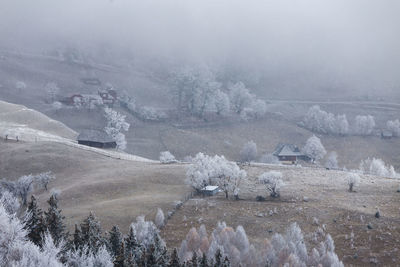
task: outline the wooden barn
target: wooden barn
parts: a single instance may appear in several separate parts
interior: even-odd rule
[[[299,160],[308,160],[308,157],[304,155],[298,147],[292,144],[279,144],[276,148],[274,153],[272,154],[277,157],[278,157],[279,161],[288,162],[294,164]]]
[[[115,140],[105,132],[100,130],[83,130],[79,135],[77,138],[78,143],[82,145],[99,148],[116,148],[117,145]]]

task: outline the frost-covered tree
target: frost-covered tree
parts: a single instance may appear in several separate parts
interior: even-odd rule
[[[361,115],[357,115],[355,119],[355,126],[354,130],[357,135],[367,136],[372,134],[376,124],[375,123],[374,117],[370,115],[363,116]]]
[[[160,152],[160,154],[159,159],[161,163],[166,164],[172,163],[176,162],[176,160],[174,156],[168,151],[162,151],[164,152]]]
[[[253,141],[248,141],[247,144],[246,142],[240,152],[240,161],[242,162],[246,162],[250,163],[250,162],[255,160],[257,156],[257,146],[255,142]]]
[[[187,170],[187,177],[186,182],[199,192],[204,187],[208,185],[217,185],[224,191],[227,198],[230,191],[231,192],[238,197],[240,181],[246,177],[246,172],[238,167],[236,163],[231,162],[227,160],[222,156],[217,156],[211,157],[202,153],[198,153]]]
[[[319,138],[314,135],[308,139],[305,146],[304,146],[303,150],[302,150],[304,154],[310,158],[313,162],[318,161],[323,158],[326,154],[326,151]]]
[[[397,118],[396,120],[390,121],[388,121],[386,125],[388,130],[392,133],[393,136],[398,137],[400,136],[400,122]]]
[[[9,214],[17,214],[20,209],[20,203],[14,194],[13,194],[7,190],[3,190],[3,192],[0,187],[0,202]]]
[[[48,190],[48,186],[49,182],[56,179],[54,174],[51,173],[53,172],[46,172],[35,175],[34,177],[36,184],[37,184],[43,188],[45,188],[46,192]]]
[[[58,260],[57,256],[60,251],[59,247],[55,246],[49,235],[45,236],[44,244],[42,250],[30,241],[27,240],[27,232],[24,225],[15,214],[9,214],[1,203],[0,206],[0,266],[18,266],[23,267],[36,266],[41,267],[50,266],[59,267],[64,266]]]
[[[398,175],[392,165],[386,165],[384,161],[381,159],[371,158],[373,159],[367,158],[366,160],[362,160],[360,164],[359,168],[362,173],[367,174],[385,177],[398,178]]]
[[[155,242],[154,238],[157,233],[157,235],[159,234],[159,230],[156,226],[152,221],[145,221],[145,217],[143,216],[139,216],[136,218],[136,222],[132,223],[131,226],[135,234],[137,240],[139,244],[147,249],[149,249],[151,244],[154,244]]]
[[[104,115],[106,119],[107,123],[105,129],[104,127],[105,132],[115,139],[117,144],[117,148],[123,151],[126,147],[126,142],[125,135],[121,132],[124,131],[128,131],[130,126],[130,124],[125,121],[126,116],[110,108],[105,108],[104,111]]]
[[[83,246],[85,246],[93,253],[97,253],[97,252],[104,244],[104,239],[102,236],[102,231],[100,223],[97,218],[93,212],[90,212],[89,216],[86,218],[84,220],[80,225],[82,238]]]
[[[349,191],[352,192],[353,192],[355,186],[357,186],[360,181],[360,176],[358,174],[354,173],[349,173],[347,176],[347,183],[349,187]]]
[[[304,126],[312,131],[325,134],[344,135],[349,134],[349,124],[347,118],[345,114],[341,115],[335,115],[331,113],[327,112],[323,110],[317,105],[310,107],[304,119]]]
[[[258,177],[258,182],[266,187],[266,190],[269,192],[270,196],[275,198],[280,196],[280,190],[284,183],[282,179],[282,177],[283,177],[281,172],[273,171],[268,171],[270,172],[265,172]]]
[[[337,157],[338,157],[336,152],[335,151],[331,151],[333,152],[330,152],[327,158],[325,163],[325,167],[328,169],[338,169],[338,162]]]
[[[33,189],[34,176],[32,175],[25,175],[21,177],[15,182],[15,190],[16,194],[20,197],[24,206],[28,205],[27,204],[27,198],[29,194]]]
[[[279,164],[279,158],[274,155],[269,153],[265,153],[265,154],[261,156],[260,161],[261,163],[274,164]]]
[[[154,220],[156,226],[160,229],[164,226],[165,222],[165,217],[163,212],[162,209],[158,208],[157,211],[155,218],[155,222]]]
[[[221,84],[215,81],[215,78],[212,72],[206,67],[198,67],[194,68],[190,67],[186,67],[176,72],[172,76],[172,91],[173,99],[177,107],[177,110],[181,113],[187,113],[188,115],[202,117],[206,111],[214,108],[215,99],[214,98],[215,93],[221,88]]]
[[[26,88],[27,86],[25,82],[21,81],[17,81],[15,85],[15,88],[19,91],[20,91]]]
[[[58,201],[55,195],[51,195],[50,199],[48,201],[49,206],[48,210],[44,212],[44,218],[45,226],[47,230],[51,235],[54,241],[57,245],[64,240],[67,236],[66,230],[66,226],[64,222],[65,217],[61,214],[62,210],[58,208]]]
[[[108,234],[108,243],[111,256],[116,257],[119,253],[121,249],[122,243],[122,234],[119,229],[118,226],[114,225],[111,230]]]
[[[227,94],[221,90],[217,90],[214,94],[214,103],[217,115],[225,115],[229,114],[231,108],[230,104],[230,100],[228,94]]]
[[[141,257],[141,246],[138,242],[138,241],[136,237],[136,233],[135,229],[131,226],[130,226],[128,235],[125,237],[124,241],[125,247],[124,245],[125,250],[124,255],[127,262],[128,267],[130,263],[132,266],[134,262],[135,264]]]
[[[73,267],[87,267],[91,266],[96,267],[112,267],[114,266],[112,257],[104,245],[99,248],[97,252],[92,252],[88,247],[84,247],[81,249],[73,250],[69,250],[66,255],[66,261],[67,259],[66,265]]]
[[[52,82],[50,82],[45,85],[45,90],[48,96],[48,98],[50,101],[50,103],[53,103],[55,101],[56,97],[60,90],[60,89],[57,84],[58,83]]]
[[[25,221],[25,228],[28,232],[27,236],[31,242],[32,241],[35,245],[41,246],[42,237],[46,230],[45,226],[45,222],[43,217],[43,213],[41,209],[37,206],[37,202],[35,197],[31,195],[31,200],[28,205],[27,211],[27,215]]]
[[[241,112],[252,103],[255,97],[249,91],[246,87],[242,82],[237,82],[239,83],[234,84],[229,87],[230,93],[229,91],[229,95],[231,103],[231,107],[235,113],[239,114],[243,113]]]

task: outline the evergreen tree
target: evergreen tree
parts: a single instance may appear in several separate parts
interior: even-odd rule
[[[220,267],[224,266],[222,264],[222,257],[221,250],[219,249],[217,249],[215,256],[215,262],[214,267]]]
[[[226,256],[222,265],[222,267],[230,267],[230,263],[228,257]]]
[[[121,242],[118,249],[119,249],[117,253],[115,254],[114,267],[125,267],[125,265],[124,244],[125,243]],[[114,227],[113,228],[114,230]],[[117,228],[118,230],[118,227]]]
[[[61,215],[61,209],[58,209],[58,201],[55,195],[52,195],[48,201],[49,207],[48,211],[46,212],[45,213],[45,225],[47,229],[51,235],[55,243],[55,244],[59,244],[60,241],[64,239],[68,236],[68,233],[66,233],[66,227],[63,221],[65,217]]]
[[[203,254],[199,264],[199,267],[209,267],[206,254],[204,252]]]
[[[166,266],[164,265],[159,265],[157,264],[156,253],[154,244],[151,244],[149,248],[145,250],[145,266],[151,267],[162,266]]]
[[[154,248],[153,255],[157,264],[160,266],[167,266],[168,262],[169,262],[168,253],[165,243],[161,238],[158,233],[154,233]]]
[[[122,239],[122,235],[118,227],[119,226],[113,226],[110,232],[109,233],[109,241],[108,239],[109,247],[110,251],[112,256],[114,257],[118,255],[121,249]]]
[[[135,263],[139,262],[139,261],[141,257],[141,251],[142,251],[140,246],[138,243],[134,229],[131,226],[127,237],[125,239],[125,259],[127,259],[128,263],[129,264],[135,262]]]
[[[197,254],[198,253],[194,252],[191,260],[189,263],[189,266],[192,267],[198,267],[198,261]]]
[[[172,252],[168,266],[169,267],[179,267],[181,266],[179,262],[177,250],[178,249],[174,248],[173,252]]]
[[[28,217],[25,223],[25,227],[24,227],[28,232],[28,237],[30,241],[39,246],[41,246],[42,236],[45,230],[44,220],[43,217],[43,213],[40,208],[38,208],[36,199],[32,194],[31,199],[31,201],[29,202],[27,211]]]
[[[75,230],[73,236],[73,246],[77,251],[77,249],[81,249],[83,246],[82,233],[80,229],[76,223],[75,226]]]
[[[91,252],[96,253],[101,246],[105,243],[103,238],[102,236],[102,232],[100,224],[93,212],[90,212],[89,216],[82,222],[81,227],[83,245],[87,246]]]

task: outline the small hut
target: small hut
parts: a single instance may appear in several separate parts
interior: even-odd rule
[[[101,130],[83,130],[79,135],[77,138],[78,143],[82,145],[91,146],[89,147],[106,148],[116,148],[117,144],[116,145],[116,140],[109,135],[105,132]]]
[[[201,189],[201,193],[206,196],[211,196],[216,195],[219,191],[219,187],[217,186],[209,186],[211,185],[207,186]]]

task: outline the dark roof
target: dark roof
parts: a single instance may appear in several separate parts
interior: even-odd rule
[[[276,148],[274,153],[272,154],[275,156],[302,156],[304,155],[297,146],[296,146],[292,144],[279,144]]]
[[[101,130],[94,130],[86,129],[88,130],[84,130],[78,135],[77,140],[80,141],[87,141],[103,143],[108,143],[115,142],[115,140],[109,135],[105,132]]]

